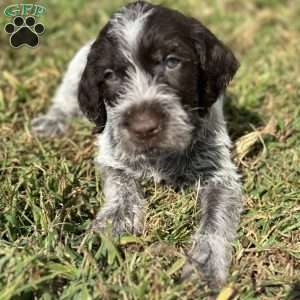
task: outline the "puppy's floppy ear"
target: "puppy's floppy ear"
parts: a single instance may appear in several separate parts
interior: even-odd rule
[[[98,38],[91,48],[90,52],[88,56],[87,63],[82,75],[79,85],[78,94],[78,99],[80,108],[84,114],[88,119],[96,124],[96,130],[93,130],[93,132],[98,133],[102,132],[105,126],[107,115],[104,101],[102,85],[103,79],[103,73],[104,71],[101,65],[99,65],[99,58],[101,54],[101,43]]]
[[[193,38],[196,51],[199,61],[199,81],[198,86],[200,106],[203,110],[207,110],[218,98],[221,94],[225,92],[227,86],[235,74],[239,67],[239,63],[230,49],[217,39],[216,36],[197,20],[193,19]]]

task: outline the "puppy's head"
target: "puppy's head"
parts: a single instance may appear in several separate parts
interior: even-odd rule
[[[91,47],[86,67],[83,73],[79,88],[79,104],[86,116],[96,124],[100,132],[107,126],[115,143],[121,145],[123,150],[132,153],[146,154],[157,151],[167,151],[184,150],[190,143],[197,126],[199,118],[203,117],[210,107],[224,91],[238,68],[238,63],[231,51],[224,45],[206,28],[198,21],[173,10],[139,1],[128,5],[113,15],[111,19],[101,31],[97,39]]]

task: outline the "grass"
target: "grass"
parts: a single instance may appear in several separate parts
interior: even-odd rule
[[[118,0],[104,1],[60,1],[47,1],[47,15],[40,18],[47,28],[37,49],[10,49],[6,33],[0,29],[1,57],[0,62],[0,299],[187,299],[205,299],[209,291],[198,282],[178,282],[184,249],[188,246],[189,237],[195,227],[195,196],[192,190],[176,192],[170,189],[149,185],[144,186],[149,201],[144,233],[141,237],[125,236],[119,239],[87,234],[86,230],[103,201],[100,184],[100,174],[96,172],[93,164],[94,138],[91,134],[91,125],[81,120],[75,120],[69,134],[60,138],[36,138],[30,134],[30,119],[45,111],[68,62],[78,47],[95,35],[122,1]],[[228,91],[229,97],[226,107],[230,134],[240,147],[250,137],[251,143],[235,157],[244,181],[245,205],[227,288],[218,299],[300,299],[300,95],[300,17],[300,2],[295,0],[260,0],[188,1],[162,0],[163,3],[199,18],[235,51],[241,62],[241,67]],[[2,15],[0,22],[1,29],[10,19]],[[1,10],[12,1],[1,1]],[[230,297],[223,295],[229,291]],[[269,123],[269,129],[263,128]]]

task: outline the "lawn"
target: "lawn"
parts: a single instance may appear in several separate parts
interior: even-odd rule
[[[189,243],[189,238],[196,225],[195,194],[191,189],[176,191],[163,187],[145,184],[148,206],[143,236],[124,236],[118,239],[105,235],[90,234],[87,229],[103,201],[99,174],[95,169],[93,162],[95,136],[91,134],[92,125],[84,120],[74,120],[66,136],[54,138],[37,138],[31,134],[30,120],[45,111],[71,57],[81,45],[96,35],[111,13],[124,2],[119,0],[104,0],[42,1],[47,8],[47,14],[39,19],[46,27],[38,48],[32,49],[25,47],[14,49],[9,46],[9,36],[2,29],[11,19],[1,14],[5,7],[14,2],[5,0],[0,2],[0,207],[0,300],[13,299],[156,299],[206,299],[209,292],[200,282],[179,282],[180,271],[184,258],[183,254]],[[201,19],[215,34],[231,47],[241,62],[241,66],[236,77],[229,87],[226,111],[229,129],[236,146],[234,157],[243,177],[244,209],[227,287],[220,299],[300,299],[300,41],[300,0],[210,0],[163,0],[159,2]]]

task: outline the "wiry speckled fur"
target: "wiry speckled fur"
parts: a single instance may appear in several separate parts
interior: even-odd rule
[[[213,61],[205,62],[204,54],[200,58],[201,63],[208,65],[202,69],[212,74],[206,78],[221,78],[219,83],[207,81],[208,88],[200,93],[212,93],[204,99],[211,101],[216,94],[218,99],[207,110],[206,115],[194,114],[199,107],[188,109],[183,106],[175,88],[159,82],[156,77],[152,77],[144,71],[136,59],[136,53],[146,20],[150,15],[161,8],[143,2],[139,2],[122,9],[113,17],[107,34],[119,40],[122,55],[131,63],[126,72],[126,80],[116,98],[114,105],[105,104],[107,119],[103,133],[97,139],[99,150],[95,162],[102,172],[104,193],[107,200],[93,223],[93,230],[103,230],[110,222],[115,235],[125,232],[138,233],[142,231],[145,200],[139,181],[144,178],[152,178],[158,182],[162,181],[175,186],[193,185],[197,189],[198,201],[201,212],[200,224],[192,238],[193,245],[188,254],[188,263],[183,267],[182,278],[188,278],[196,268],[204,275],[204,279],[212,286],[220,286],[226,281],[232,250],[232,243],[235,238],[242,206],[242,199],[240,177],[230,157],[231,142],[227,132],[223,114],[223,95],[227,84],[238,67],[224,63],[224,73],[218,75],[223,69],[217,65],[212,70]],[[87,55],[99,55],[96,51],[92,53],[91,47],[97,46],[97,40],[93,45],[89,44],[83,47],[74,58],[47,114],[33,121],[33,130],[39,134],[53,134],[65,131],[65,120],[79,112],[76,94],[82,72],[87,62]],[[123,130],[121,119],[131,107],[137,104],[142,106],[150,103],[166,112],[168,119],[164,139],[160,142],[158,151],[144,153],[138,150]],[[229,52],[218,54],[223,45],[215,41],[213,36],[204,31],[208,40],[214,46],[216,42],[216,51],[215,60],[228,59],[234,60]],[[95,114],[90,110],[91,105],[83,110],[86,115],[98,115],[100,111]],[[80,83],[84,84],[89,70],[88,64]],[[79,103],[83,106],[88,98],[89,87],[84,93],[85,98]],[[214,93],[210,89],[216,86]],[[87,81],[91,85],[91,78]]]

